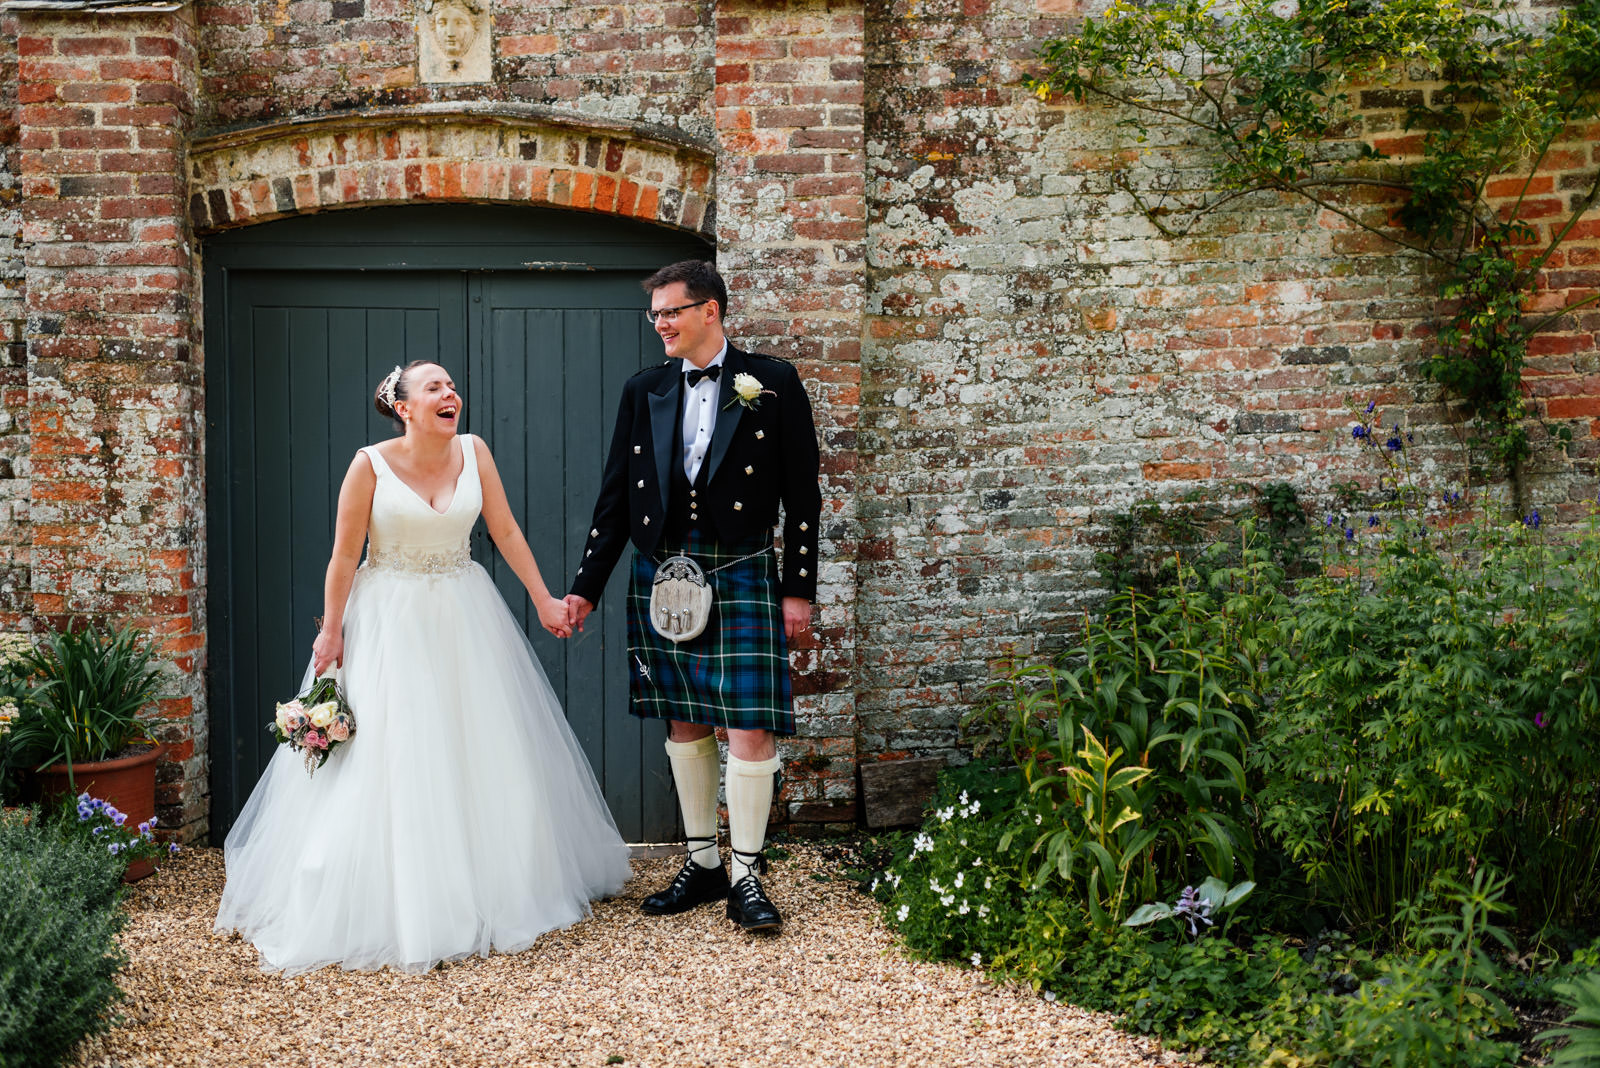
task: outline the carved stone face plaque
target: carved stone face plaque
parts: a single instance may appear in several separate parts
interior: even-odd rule
[[[489,14],[485,0],[422,0],[417,21],[420,80],[425,83],[481,82],[491,79]]]

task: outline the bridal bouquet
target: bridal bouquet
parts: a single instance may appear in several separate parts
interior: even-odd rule
[[[326,761],[336,747],[350,740],[356,732],[355,718],[334,677],[325,675],[314,680],[306,692],[288,702],[276,704],[276,719],[267,728],[279,743],[286,743],[295,751],[303,752],[306,770],[310,776]]]

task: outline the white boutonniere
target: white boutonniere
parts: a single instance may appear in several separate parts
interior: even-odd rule
[[[740,373],[734,376],[733,385],[734,397],[723,410],[737,403],[751,410],[758,409],[762,395],[775,395],[774,391],[765,389],[759,379],[749,373]]]

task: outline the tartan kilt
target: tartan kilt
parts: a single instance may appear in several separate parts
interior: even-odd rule
[[[697,532],[690,534],[687,546],[660,548],[656,555],[662,561],[682,550],[704,569],[713,592],[713,606],[705,630],[694,639],[676,644],[658,634],[648,622],[650,597],[658,560],[634,551],[627,602],[631,712],[642,718],[657,718],[738,729],[762,729],[781,735],[794,735],[789,664],[779,596],[777,559],[774,550],[717,571],[711,570],[760,548],[761,542],[734,549],[724,548]]]

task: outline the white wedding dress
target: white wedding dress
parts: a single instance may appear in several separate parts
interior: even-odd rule
[[[225,842],[227,880],[215,925],[218,931],[238,930],[258,947],[264,968],[296,973],[335,963],[349,969],[427,970],[441,960],[527,948],[540,934],[586,917],[591,900],[617,892],[629,877],[628,852],[534,652],[487,573],[470,559],[467,540],[483,498],[471,438],[462,435],[464,466],[449,506],[440,514],[393,474],[373,446],[364,450],[376,473],[366,562],[356,573],[345,615],[342,685],[356,718],[358,732],[309,779],[301,758],[283,745],[272,759]]]

